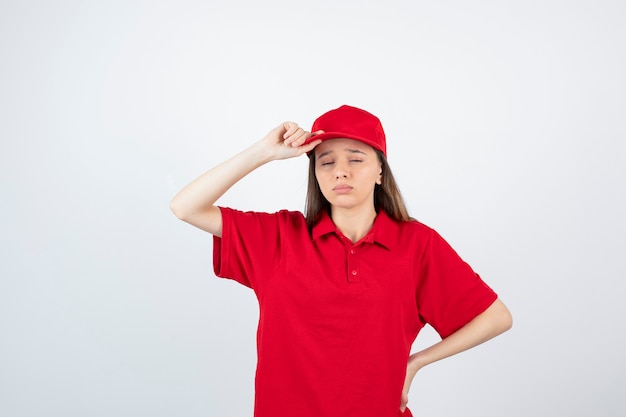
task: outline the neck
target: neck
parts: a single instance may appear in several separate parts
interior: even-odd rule
[[[331,217],[333,222],[342,233],[353,242],[357,242],[365,236],[371,229],[377,214],[373,206],[370,210],[361,210],[357,212],[347,210],[343,210],[335,207],[331,207]]]

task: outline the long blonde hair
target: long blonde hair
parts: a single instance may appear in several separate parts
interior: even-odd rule
[[[375,150],[382,167],[382,180],[381,184],[375,186],[374,197],[374,204],[376,212],[383,210],[393,219],[400,221],[407,221],[412,220],[407,211],[404,201],[385,156],[381,151]],[[330,212],[330,204],[323,195],[319,186],[315,173],[315,152],[311,152],[309,159],[309,163],[308,184],[305,205],[305,215],[307,226],[311,229],[322,211]]]

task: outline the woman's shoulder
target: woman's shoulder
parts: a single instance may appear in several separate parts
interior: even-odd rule
[[[412,217],[408,220],[397,220],[392,218],[391,216],[387,215],[392,222],[394,222],[401,231],[404,232],[416,233],[429,235],[434,232],[436,233],[434,229],[428,225]]]
[[[406,220],[395,219],[385,212],[381,212],[377,219],[375,226],[375,232],[381,241],[392,242],[398,243],[400,247],[409,247],[414,248],[416,245],[422,247],[431,239],[434,231],[431,227],[413,218]]]
[[[243,210],[227,207],[220,206],[220,209],[223,213],[226,212],[231,216],[238,218],[245,217],[252,218],[256,218],[260,220],[266,219],[269,220],[273,218],[280,223],[296,224],[305,223],[305,216],[300,211],[294,210],[283,209],[273,212],[265,211]]]
[[[291,210],[283,209],[274,213],[274,215],[278,216],[280,220],[285,222],[303,224],[305,223],[305,217],[302,212],[295,210]]]

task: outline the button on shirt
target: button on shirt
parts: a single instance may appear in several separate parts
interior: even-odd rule
[[[273,213],[242,212],[221,207],[223,223],[222,238],[214,237],[213,260],[216,275],[237,281],[255,291],[260,307],[257,341],[258,362],[255,383],[255,417],[314,417],[327,416],[350,417],[397,417],[410,347],[421,329],[427,322],[444,338],[460,328],[489,307],[498,297],[434,230],[416,221],[400,222],[393,220],[383,211],[378,214],[370,232],[358,242],[352,242],[339,231],[327,214],[323,213],[310,232],[301,213],[288,211]]]

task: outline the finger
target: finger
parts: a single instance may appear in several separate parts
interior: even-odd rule
[[[299,151],[302,154],[307,153],[311,151],[318,145],[322,142],[321,138],[320,140],[315,140],[305,145],[300,146]]]
[[[283,140],[285,145],[290,145],[302,134],[303,130],[303,129],[296,126],[295,128],[291,129],[287,132],[286,132],[284,136],[284,140]]]
[[[284,134],[283,133],[283,138],[286,139],[295,135],[300,131],[303,131],[303,129],[297,125],[298,124],[292,122],[288,122],[283,125],[286,130]]]
[[[408,392],[403,392],[401,396],[400,410],[401,409],[404,413],[404,408],[405,410],[409,401],[408,394]]]
[[[298,124],[294,122],[284,122],[283,125],[284,130],[285,128],[285,132],[283,135],[283,139],[286,139],[285,140],[294,134],[299,128]]]
[[[313,136],[325,133],[325,131],[323,130],[318,130],[316,131],[311,133],[312,137]]]
[[[301,145],[311,136],[310,133],[301,128],[300,128],[289,138],[289,142],[293,147],[297,147]]]

